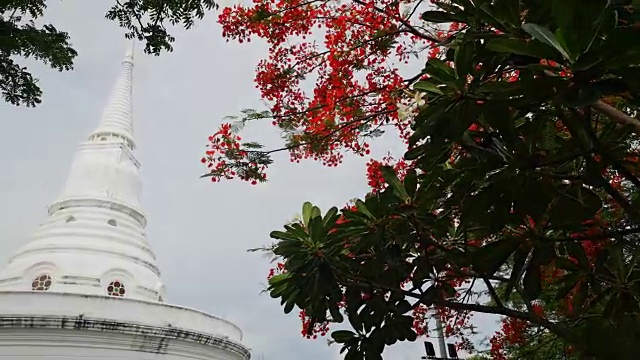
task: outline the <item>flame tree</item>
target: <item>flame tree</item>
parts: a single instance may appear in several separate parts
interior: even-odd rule
[[[640,230],[637,109],[640,95],[640,29],[637,4],[622,0],[457,0],[424,2],[420,0],[254,0],[253,4],[224,8],[219,18],[226,38],[243,42],[260,37],[270,45],[269,57],[259,62],[254,81],[270,108],[264,111],[247,110],[236,124],[224,124],[209,139],[209,148],[202,159],[212,180],[239,178],[253,183],[264,182],[273,151],[289,151],[292,162],[311,157],[329,166],[338,166],[346,152],[366,156],[382,131],[394,128],[408,147],[402,159],[370,160],[367,174],[372,193],[341,209],[334,207],[325,212],[308,203],[303,206],[302,218],[270,234],[275,241],[268,249],[280,260],[269,276],[270,296],[280,299],[286,314],[299,307],[305,337],[331,334],[349,360],[380,359],[384,348],[399,341],[412,341],[427,332],[428,309],[434,309],[445,322],[447,335],[460,337],[460,346],[469,346],[470,316],[476,312],[502,315],[502,328],[490,339],[493,359],[522,355],[531,339],[557,353],[587,359],[633,359],[635,339],[640,335],[640,298],[637,238]],[[269,120],[284,133],[284,148],[264,151],[257,142],[243,142],[237,133],[243,123]],[[407,75],[416,60],[422,62],[420,71]]]

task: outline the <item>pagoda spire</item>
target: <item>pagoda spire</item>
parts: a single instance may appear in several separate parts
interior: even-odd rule
[[[102,137],[110,137],[114,136],[123,138],[133,150],[135,146],[133,135],[132,106],[133,77],[134,55],[134,40],[130,40],[129,47],[123,60],[120,74],[112,91],[111,96],[103,112],[100,123],[96,130],[90,136],[90,140],[96,140]]]

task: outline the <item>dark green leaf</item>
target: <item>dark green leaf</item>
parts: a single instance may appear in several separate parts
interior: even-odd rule
[[[567,242],[565,245],[568,255],[577,261],[580,266],[584,269],[589,269],[590,263],[587,257],[584,249],[580,242]]]
[[[423,71],[427,74],[431,75],[431,77],[436,79],[441,82],[450,86],[455,87],[455,82],[456,78],[453,69],[442,60],[432,58],[428,60],[424,70]]]
[[[557,23],[559,28],[558,32],[562,33],[566,46],[570,53],[581,55],[589,50],[600,30],[603,23],[612,13],[607,7],[609,1],[605,0],[593,0],[589,1],[573,0],[554,0],[552,8],[553,15]]]
[[[415,194],[418,187],[418,178],[415,169],[410,169],[412,170],[408,170],[405,176],[404,182],[404,186],[406,191],[409,196],[409,197],[413,198]]]
[[[532,41],[526,42],[519,39],[512,39],[505,36],[501,36],[488,39],[485,47],[490,50],[501,53],[514,54],[539,58],[552,59],[557,57],[552,47],[539,42]]]
[[[412,161],[410,160],[415,160],[421,157],[424,153],[425,148],[422,146],[417,146],[408,150],[404,155],[404,159],[407,160]]]
[[[602,207],[602,202],[599,196],[595,194],[592,190],[582,187],[572,186],[559,193],[550,205],[549,214],[549,222],[557,226],[566,226],[588,220],[592,219],[594,214]]]
[[[362,213],[368,217],[372,219],[375,219],[375,217],[368,209],[365,203],[362,201],[358,199],[355,204],[358,211]]]
[[[509,280],[506,286],[504,293],[504,298],[508,300],[512,292],[516,285],[519,281],[523,273],[523,268],[525,264],[530,251],[530,249],[522,247],[517,250],[514,255],[514,260]]]
[[[588,283],[584,282],[577,284],[578,288],[575,292],[573,298],[573,305],[574,311],[580,311],[588,295],[589,290],[588,285]]]
[[[283,297],[282,301],[286,301],[284,308],[284,314],[288,314],[292,311],[295,306],[297,299],[296,299],[300,291],[297,288],[291,295],[287,300]]]
[[[428,22],[439,23],[460,22],[464,22],[464,19],[457,15],[450,13],[442,11],[427,11],[422,13],[421,19]]]
[[[399,314],[404,314],[412,310],[413,308],[409,301],[405,300],[401,300],[396,306],[396,312]]]
[[[535,39],[539,41],[556,49],[565,59],[570,60],[574,60],[567,51],[560,43],[557,39],[556,36],[547,29],[535,24],[530,23],[522,24],[522,29],[531,35]]]
[[[445,94],[444,93],[444,92],[431,82],[426,80],[422,80],[424,81],[419,81],[413,85],[414,90],[419,90],[434,93],[441,95]]]
[[[270,237],[274,239],[285,240],[300,240],[299,237],[294,234],[288,232],[278,231],[273,231],[270,233]]]
[[[455,51],[455,55],[454,59],[455,69],[458,78],[463,78],[466,80],[467,75],[472,73],[473,69],[473,65],[474,57],[476,53],[475,44],[473,41],[464,39],[458,46]]]
[[[331,333],[331,337],[338,343],[345,343],[353,339],[356,335],[356,334],[351,331],[345,330],[336,330],[338,331],[334,331]]]
[[[520,242],[510,238],[508,238],[503,240],[495,241],[483,246],[473,253],[473,261],[472,259],[473,268],[480,273],[488,275],[493,275],[506,261],[509,257],[519,246]]]
[[[392,167],[385,166],[380,168],[383,176],[385,180],[393,190],[394,194],[402,200],[406,202],[410,200],[410,197],[401,181],[398,178],[395,172]]]
[[[332,322],[338,323],[342,323],[344,319],[344,318],[339,309],[337,306],[329,306],[329,310],[331,315],[331,318]]]
[[[573,290],[580,279],[580,274],[573,273],[566,276],[562,279],[563,284],[561,288],[557,292],[555,298],[557,300],[563,299]]]
[[[491,81],[481,85],[477,90],[477,92],[490,94],[498,92],[513,92],[520,89],[521,85],[517,82],[499,81]]]
[[[542,289],[540,276],[541,274],[540,266],[531,264],[528,267],[523,280],[524,294],[525,298],[530,301],[537,299],[540,295]]]

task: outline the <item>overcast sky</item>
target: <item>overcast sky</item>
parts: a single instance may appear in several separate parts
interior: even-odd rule
[[[155,57],[137,52],[134,74],[134,115],[138,159],[142,162],[143,192],[142,202],[149,219],[147,235],[158,260],[167,289],[167,302],[200,309],[233,321],[243,329],[247,346],[252,348],[255,360],[340,360],[337,346],[328,346],[325,340],[310,341],[300,337],[300,323],[296,313],[284,315],[278,302],[261,293],[270,264],[267,258],[245,250],[270,243],[269,232],[278,229],[298,212],[304,201],[310,201],[325,209],[366,193],[365,159],[350,157],[341,168],[326,168],[312,162],[290,164],[286,155],[279,156],[269,173],[270,180],[266,185],[252,186],[242,182],[211,183],[199,178],[204,169],[199,160],[204,151],[208,135],[214,132],[224,116],[236,114],[244,108],[263,108],[253,82],[255,64],[266,54],[266,48],[254,42],[247,46],[222,40],[215,12],[190,30],[175,29],[172,33],[177,39],[174,52]],[[45,20],[70,33],[75,50],[79,52],[74,71],[60,73],[34,62],[25,62],[39,79],[44,92],[43,103],[34,110],[0,103],[0,165],[3,170],[0,174],[0,223],[2,263],[26,241],[46,215],[46,206],[61,192],[76,147],[95,127],[118,73],[126,47],[123,30],[103,17],[113,0],[66,0],[50,3]],[[396,345],[385,353],[385,359],[414,360],[424,355],[422,343]],[[245,139],[261,141],[273,147],[279,144],[278,133],[269,126],[250,126],[244,133]],[[383,144],[377,151],[381,155],[391,145]]]

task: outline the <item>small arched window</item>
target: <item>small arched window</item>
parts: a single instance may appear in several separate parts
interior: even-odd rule
[[[107,221],[108,224],[115,227],[116,225],[117,227],[117,221],[115,219],[111,219]]]
[[[104,137],[104,136],[100,138],[100,141],[107,141],[107,137]]]
[[[119,280],[114,280],[108,285],[106,290],[107,290],[108,295],[116,297],[122,297],[126,294],[126,290],[125,286],[123,282]]]
[[[32,285],[32,290],[35,291],[45,291],[49,290],[52,284],[52,279],[50,275],[48,274],[41,274],[33,280]]]
[[[73,216],[68,216],[65,221],[67,222],[65,223],[69,223],[74,221],[77,219]]]

